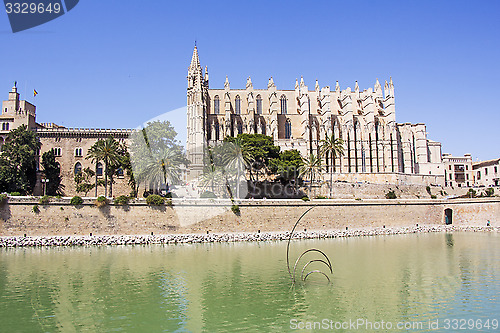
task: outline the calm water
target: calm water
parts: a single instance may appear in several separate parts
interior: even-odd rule
[[[486,233],[456,233],[452,234],[429,234],[292,242],[292,263],[302,251],[312,247],[323,250],[330,257],[334,270],[329,285],[320,274],[313,274],[307,284],[291,285],[286,265],[286,243],[251,243],[162,246],[95,247],[87,248],[0,249],[0,332],[22,332],[87,331],[91,332],[226,331],[291,331],[293,327],[325,319],[340,322],[361,318],[372,323],[418,321],[425,322],[424,330],[428,329],[427,322],[438,320],[442,329],[446,319],[500,320],[500,236]]]

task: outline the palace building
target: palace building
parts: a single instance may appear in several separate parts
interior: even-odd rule
[[[210,89],[207,66],[203,72],[196,46],[188,70],[187,107],[187,146],[188,158],[192,161],[188,178],[195,178],[203,172],[203,147],[221,142],[226,136],[235,136],[242,133],[257,133],[271,136],[282,150],[297,149],[305,158],[310,154],[318,154],[320,143],[325,137],[341,138],[344,142],[344,155],[336,157],[333,167],[336,180],[356,182],[426,184],[444,184],[444,167],[441,156],[441,143],[428,139],[425,124],[396,123],[396,116],[394,83],[391,79],[382,86],[377,78],[373,88],[361,90],[356,81],[354,88],[341,89],[337,81],[333,89],[328,86],[320,87],[317,79],[313,90],[309,89],[302,78],[296,81],[293,90],[278,90],[271,76],[266,89],[255,89],[249,76],[246,82],[246,87],[238,89],[231,88],[227,76],[222,89]]]

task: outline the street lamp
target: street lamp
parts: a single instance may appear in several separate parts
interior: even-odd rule
[[[43,194],[45,197],[46,193],[46,190],[47,184],[49,181],[49,179],[41,179],[41,181],[43,184]]]

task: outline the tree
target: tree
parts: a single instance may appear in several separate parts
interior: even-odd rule
[[[325,139],[321,141],[321,146],[320,150],[322,155],[325,156],[325,160],[330,161],[329,167],[330,181],[330,198],[332,197],[333,181],[333,173],[335,166],[335,158],[338,156],[342,156],[344,152],[343,144],[344,144],[343,140],[339,138],[335,139],[333,135],[331,136],[326,135]]]
[[[50,181],[44,185],[47,187],[45,191],[47,195],[58,195],[62,194],[61,182],[60,169],[60,164],[56,161],[55,156],[54,150],[52,149],[42,154],[42,162],[41,164],[46,178]]]
[[[100,160],[104,162],[105,170],[104,174],[105,178],[104,182],[105,184],[105,197],[107,197],[108,179],[108,175],[111,168],[108,167],[121,164],[121,157],[122,159],[120,144],[111,136],[104,140],[102,139],[99,140],[88,150],[87,159],[92,159],[92,162],[97,164]],[[97,178],[96,181],[97,184]]]
[[[174,148],[165,147],[163,151],[153,155],[149,155],[145,162],[143,172],[146,176],[146,179],[158,189],[163,184],[180,182],[180,172],[182,164],[186,165],[187,163],[185,158],[181,152]]]
[[[302,177],[309,178],[309,196],[311,196],[311,189],[312,183],[316,178],[316,176],[321,175],[322,172],[321,157],[317,156],[311,153],[308,158],[303,158],[303,165],[299,169],[299,176]]]
[[[10,192],[17,191],[25,194],[32,192],[36,183],[36,158],[41,145],[35,133],[27,129],[26,125],[23,125],[13,130],[8,134],[7,143],[3,146],[0,158],[0,190]]]
[[[236,197],[240,198],[240,182],[242,175],[246,181],[245,170],[249,168],[252,160],[249,152],[247,148],[243,143],[242,139],[238,137],[223,143],[222,162],[224,166],[223,170],[223,174],[226,180],[226,186],[229,192],[231,199],[233,197],[230,189],[228,179],[234,177],[236,189]]]
[[[290,150],[286,150],[279,153],[279,157],[273,159],[269,161],[269,167],[270,171],[284,181],[288,182],[296,178],[298,172],[300,168],[304,163],[299,151],[295,149]]]
[[[79,193],[85,193],[85,196],[87,196],[88,192],[94,188],[97,185],[93,183],[92,184],[92,179],[95,175],[94,171],[87,167],[82,171],[76,173],[74,178],[76,185],[76,191]],[[97,184],[99,186],[101,184]]]

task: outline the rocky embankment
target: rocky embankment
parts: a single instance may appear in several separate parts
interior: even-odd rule
[[[220,242],[261,241],[281,241],[290,239],[290,232],[235,233],[191,234],[140,235],[105,235],[83,236],[41,236],[43,237],[18,236],[0,237],[0,247],[32,247],[55,246],[102,246],[125,245],[170,244],[215,243]],[[405,234],[417,233],[440,232],[455,232],[459,231],[472,232],[500,232],[500,227],[456,226],[447,226],[437,225],[435,226],[420,226],[389,228],[374,228],[339,230],[324,230],[298,231],[294,232],[292,239],[296,240],[305,239],[313,239],[368,236]]]

